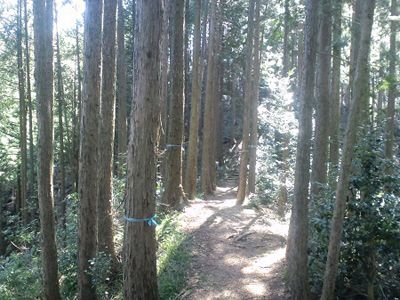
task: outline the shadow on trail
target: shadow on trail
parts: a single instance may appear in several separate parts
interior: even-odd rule
[[[190,231],[191,241],[191,266],[189,272],[189,285],[179,299],[285,299],[285,291],[283,281],[284,255],[286,240],[283,236],[270,231],[271,224],[267,217],[250,209],[235,205],[235,191],[231,189],[219,193],[212,199],[202,201],[203,206],[199,205],[198,214],[202,213],[201,209],[207,209],[211,215],[197,228]]]

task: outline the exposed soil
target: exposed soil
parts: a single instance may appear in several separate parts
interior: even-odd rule
[[[179,299],[228,299],[232,300],[241,299],[267,299],[271,300],[288,299],[288,294],[284,284],[284,268],[285,248],[287,232],[287,223],[281,221],[269,210],[258,211],[244,207],[235,206],[236,196],[236,188],[228,185],[224,187],[219,187],[214,196],[206,200],[196,200],[191,202],[191,206],[187,208],[182,216],[183,226],[192,237],[192,260],[189,272],[189,283],[187,288],[180,294]]]

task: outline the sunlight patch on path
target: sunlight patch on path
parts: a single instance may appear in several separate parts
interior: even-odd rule
[[[190,295],[186,295],[185,299],[201,300],[206,299],[225,299],[229,300],[242,299],[284,299],[285,291],[282,275],[285,253],[285,243],[287,232],[287,223],[279,221],[270,210],[257,211],[248,208],[236,206],[236,191],[231,188],[218,188],[215,196],[205,200],[197,199],[191,202],[191,206],[186,208],[181,217],[182,226],[193,237],[192,260],[189,285]]]

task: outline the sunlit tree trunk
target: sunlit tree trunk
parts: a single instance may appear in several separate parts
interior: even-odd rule
[[[101,64],[101,44],[102,2],[95,0],[87,0],[84,21],[84,71],[80,136],[79,175],[79,187],[80,209],[79,230],[78,283],[78,298],[82,300],[89,299],[96,299],[96,292],[90,274],[90,260],[96,256],[97,246],[97,216],[98,194],[98,159],[99,123],[100,88],[101,80],[100,74]]]
[[[113,159],[115,123],[116,77],[116,16],[117,0],[109,0],[104,2],[103,28],[102,51],[102,76],[99,137],[101,137],[101,141],[99,144],[99,161],[98,204],[97,208],[98,216],[98,251],[105,253],[110,256],[114,270],[117,264],[117,259],[114,244],[113,217],[112,213],[113,163]]]
[[[307,252],[308,240],[308,196],[310,173],[310,154],[312,131],[312,111],[314,95],[315,75],[316,47],[318,27],[318,15],[319,0],[307,0],[306,5],[305,36],[304,63],[300,94],[300,105],[299,130],[297,144],[294,190],[294,196],[287,243],[286,254],[288,269],[288,282],[292,295],[292,299],[305,300],[309,298],[308,269],[308,256]]]
[[[194,30],[193,53],[192,82],[191,105],[190,127],[188,151],[187,165],[186,172],[185,191],[189,199],[194,199],[196,188],[197,169],[198,151],[198,136],[200,112],[201,88],[201,71],[202,69],[201,58],[201,6],[202,0],[195,0],[195,9]]]
[[[248,186],[247,193],[256,193],[256,167],[257,155],[258,133],[258,112],[259,92],[260,70],[260,1],[258,0],[256,2],[255,12],[254,53],[253,52],[254,60],[254,68],[253,85],[252,90],[253,92],[251,102],[250,132],[249,157],[249,165]]]
[[[321,19],[318,36],[317,75],[315,128],[313,152],[312,170],[311,177],[311,195],[316,201],[321,195],[322,186],[326,183],[327,179],[328,145],[329,147],[329,127],[332,125],[327,122],[329,119],[329,109],[330,103],[329,94],[330,92],[329,83],[331,68],[331,51],[332,7],[331,0],[320,0]]]
[[[116,120],[117,130],[117,149],[116,153],[118,162],[122,164],[124,156],[127,150],[127,81],[127,75],[125,45],[124,36],[125,38],[125,26],[123,0],[118,0],[118,13],[117,36],[118,51],[117,54],[117,116]]]
[[[251,104],[253,93],[252,94],[253,82],[253,56],[254,34],[254,12],[255,0],[250,0],[248,16],[248,29],[246,41],[245,70],[245,87],[243,105],[244,105],[243,112],[242,146],[240,155],[239,178],[237,197],[237,204],[241,205],[244,201],[246,193],[248,174],[249,151],[250,131]]]
[[[190,9],[190,0],[185,0],[184,21],[184,136],[183,140],[185,141],[189,139],[189,126],[187,126],[190,118],[191,102],[191,89],[190,89],[192,77],[192,73],[190,72],[191,58],[191,50],[189,46],[191,33],[191,25],[192,13]],[[183,158],[183,163],[186,164],[184,159]],[[183,155],[184,158],[188,156]]]
[[[211,0],[210,29],[208,42],[207,65],[207,73],[205,99],[205,106],[203,120],[203,139],[201,173],[201,189],[204,195],[209,195],[213,193],[212,168],[215,168],[215,162],[213,162],[213,143],[212,138],[213,134],[214,102],[214,84],[213,80],[216,66],[215,67],[214,53],[215,45],[217,0]]]
[[[350,52],[349,75],[349,79],[347,88],[344,97],[345,116],[347,120],[347,118],[351,100],[352,98],[352,92],[355,69],[356,64],[359,50],[360,46],[360,30],[361,14],[361,10],[362,0],[352,0],[352,5],[353,9],[351,31],[351,43]]]
[[[163,196],[163,203],[170,209],[176,209],[180,207],[181,202],[185,196],[183,191],[182,182],[182,156],[184,104],[184,59],[183,55],[184,21],[184,14],[185,0],[173,0],[172,5],[172,9],[173,15],[171,21],[172,21],[173,35],[171,57],[172,86],[171,95],[171,100],[169,108],[168,128],[168,132],[166,150],[166,173],[165,190]]]
[[[36,91],[37,112],[38,126],[38,192],[40,216],[41,236],[42,245],[43,287],[43,297],[47,300],[56,300],[61,299],[59,289],[58,276],[57,253],[55,239],[55,224],[53,212],[54,205],[53,200],[53,111],[53,42],[53,0],[33,0],[34,30],[35,77]]]
[[[167,0],[163,0],[163,5],[164,9],[163,14],[161,39],[160,43],[161,71],[161,84],[160,82],[161,108],[160,116],[161,122],[159,140],[159,150],[160,148],[159,164],[160,166],[158,171],[162,179],[163,185],[166,181],[166,155],[167,133],[169,88],[169,62],[170,36],[169,32],[170,30],[170,19],[171,1]]]
[[[127,194],[125,214],[130,218],[151,218],[155,212],[157,144],[160,119],[160,51],[162,4],[162,0],[137,0],[136,7],[134,56],[135,83],[133,96],[136,108],[131,114],[130,135],[128,150],[128,163]],[[124,277],[123,281],[124,299],[138,299],[155,300],[159,299],[157,285],[155,228],[144,222],[126,222],[124,236]]]
[[[360,45],[354,77],[352,92],[352,102],[345,134],[343,154],[340,166],[340,172],[336,192],[336,202],[331,227],[327,259],[321,300],[329,300],[334,299],[335,284],[340,250],[340,244],[342,236],[344,216],[346,205],[346,199],[348,192],[348,187],[351,174],[351,169],[354,147],[356,143],[357,132],[362,106],[367,102],[363,99],[369,97],[368,90],[369,75],[368,68],[371,39],[371,34],[375,4],[375,0],[365,0],[362,5]]]
[[[215,21],[215,30],[213,48],[212,50],[213,56],[212,64],[214,65],[211,89],[212,105],[211,129],[212,127],[210,138],[211,142],[210,151],[210,181],[212,185],[212,190],[216,191],[217,178],[216,173],[217,165],[217,154],[218,144],[222,141],[218,140],[220,124],[219,114],[221,103],[221,90],[220,79],[223,74],[222,62],[220,55],[222,49],[223,21],[221,12],[224,4],[224,0],[220,0],[217,6]]]
[[[397,25],[395,21],[392,21],[390,25],[390,38],[389,61],[389,82],[390,82],[388,94],[388,102],[386,112],[386,131],[385,150],[385,154],[386,158],[391,159],[393,158],[394,137],[395,125],[395,101],[397,96],[396,79],[396,62],[397,58],[396,47],[396,33]],[[391,15],[396,17],[397,13],[397,0],[391,0]]]

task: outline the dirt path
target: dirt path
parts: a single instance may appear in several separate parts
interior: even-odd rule
[[[252,209],[248,209],[235,206],[236,189],[229,187],[219,187],[215,196],[208,200],[195,200],[182,216],[184,227],[192,237],[192,260],[189,272],[190,280],[188,287],[181,295],[180,299],[191,299],[195,300],[204,299],[267,299],[272,300],[287,299],[287,292],[284,287],[283,280],[284,261],[287,230],[287,224],[279,221],[269,211],[257,212]]]

